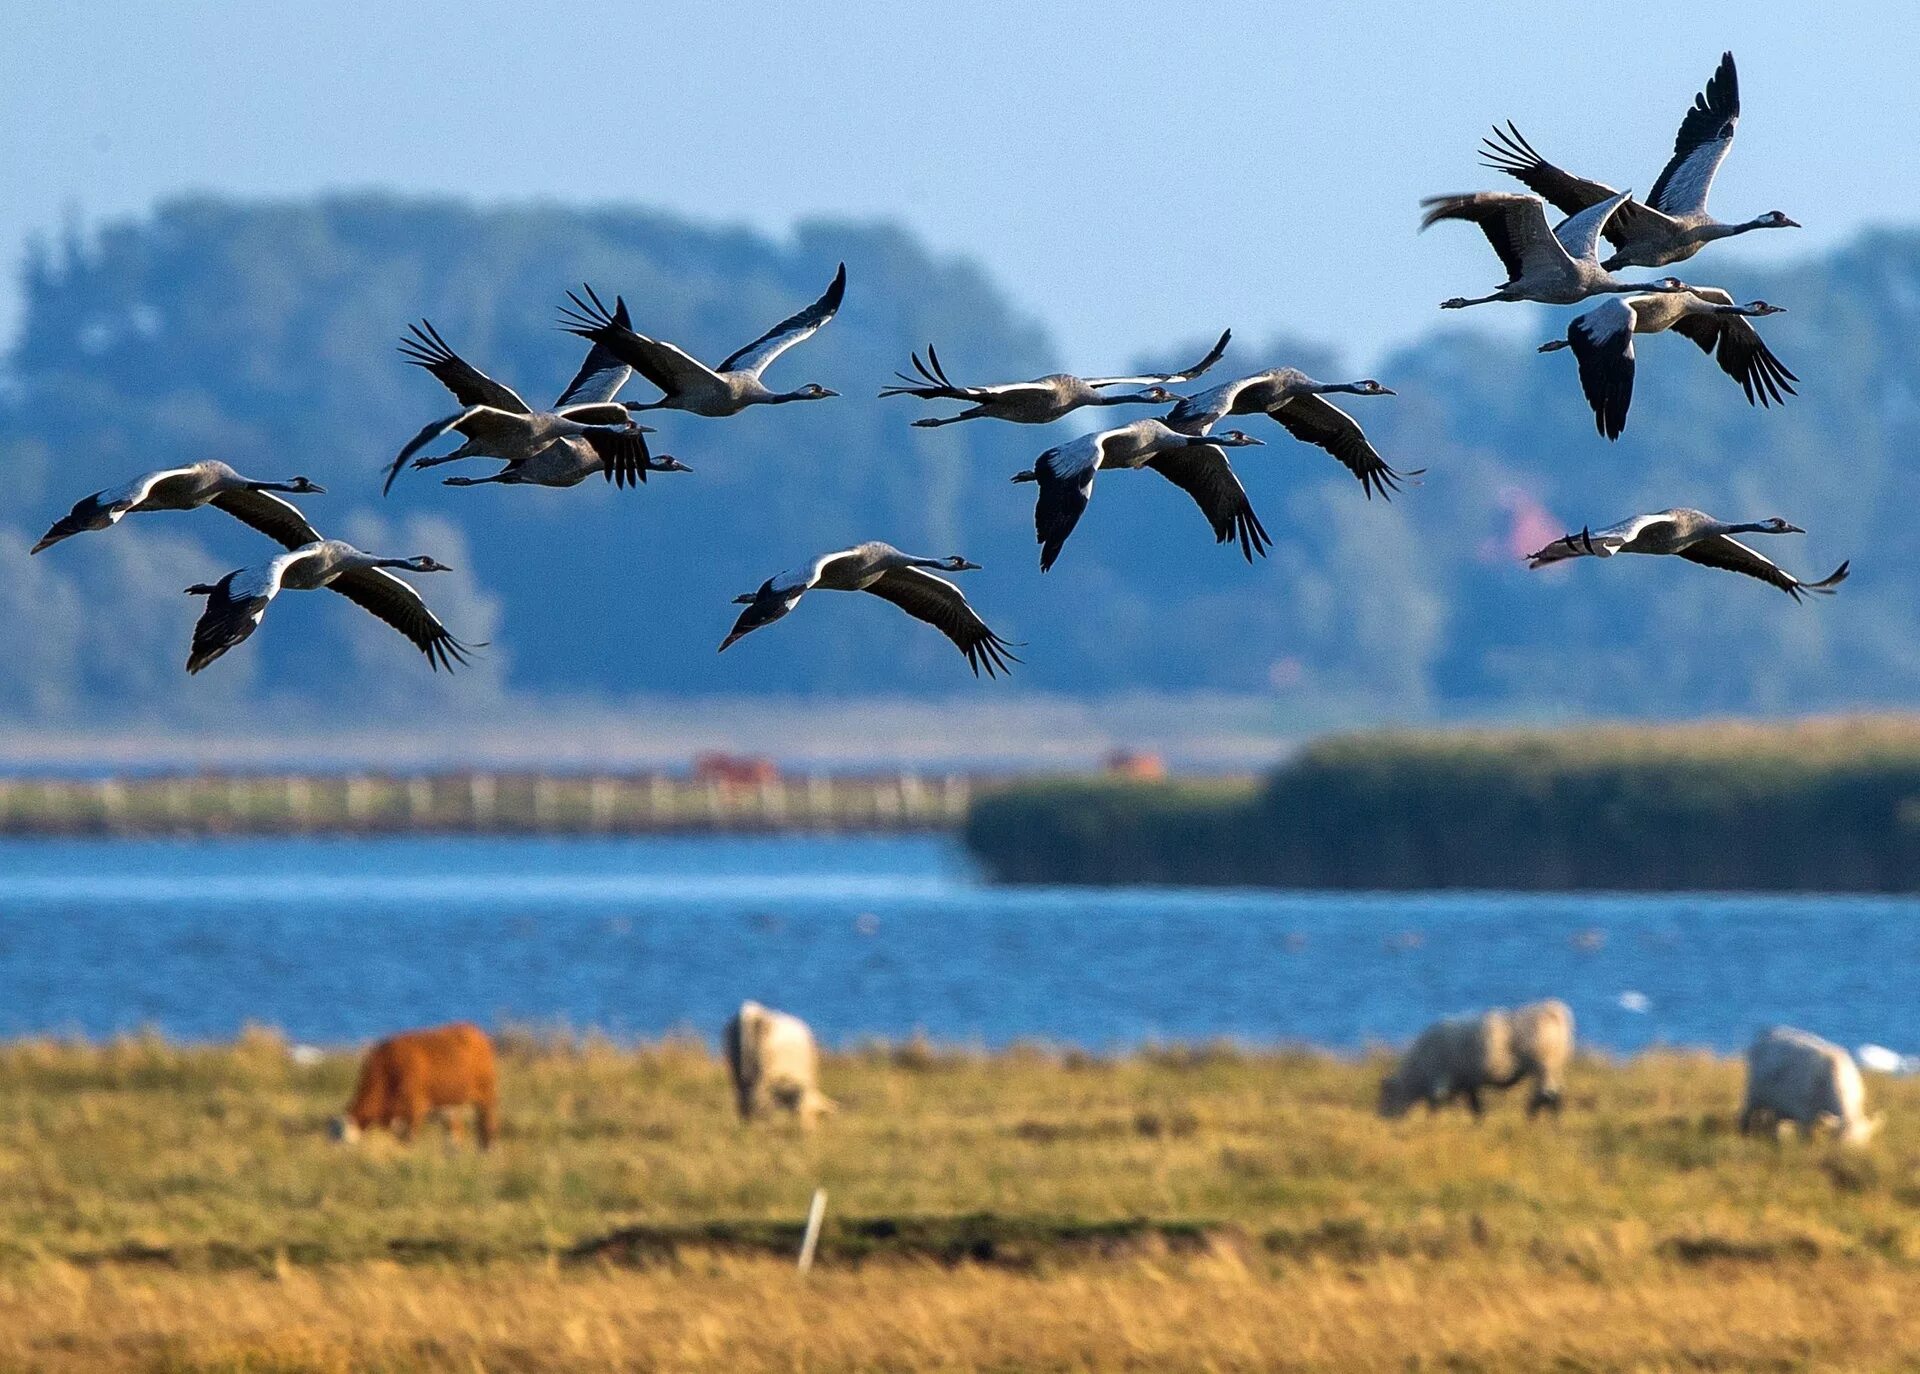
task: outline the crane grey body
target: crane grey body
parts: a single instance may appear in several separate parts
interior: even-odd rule
[[[1225,447],[1258,446],[1263,442],[1237,430],[1214,436],[1207,425],[1186,433],[1159,419],[1143,419],[1121,427],[1090,433],[1040,454],[1033,469],[1016,474],[1012,481],[1038,483],[1035,517],[1036,537],[1041,546],[1040,570],[1049,571],[1089,503],[1097,470],[1152,468],[1188,493],[1210,522],[1218,544],[1238,540],[1248,563],[1271,544],[1225,454]]]
[[[188,594],[206,596],[207,604],[195,627],[187,671],[193,675],[249,637],[261,623],[271,602],[281,591],[328,589],[339,592],[406,635],[427,657],[434,670],[467,663],[468,646],[455,639],[427,607],[415,589],[388,570],[397,569],[424,573],[450,570],[430,557],[388,558],[367,553],[341,540],[320,539],[261,563],[232,571],[214,583],[187,587]]]
[[[526,485],[560,488],[576,486],[592,475],[609,473],[604,459],[586,441],[571,436],[554,441],[530,457],[510,461],[499,472],[483,478],[457,476],[443,479],[445,485],[462,487],[489,484]],[[646,480],[648,472],[690,472],[692,468],[670,455],[650,455],[643,464],[624,467],[611,478],[619,487]],[[453,459],[449,457],[416,459],[414,467],[434,466]],[[637,426],[642,434],[655,432],[648,426]]]
[[[920,418],[912,422],[915,427],[938,427],[984,417],[1022,424],[1048,424],[1082,407],[1133,404],[1172,404],[1181,399],[1166,389],[1166,385],[1193,380],[1209,370],[1223,354],[1232,334],[1228,329],[1205,356],[1189,368],[1177,372],[1113,377],[1082,378],[1072,374],[1056,373],[1021,382],[979,386],[960,386],[952,383],[931,344],[927,350],[927,364],[915,353],[912,364],[922,380],[897,373],[904,385],[883,388],[879,396],[911,395],[921,399],[942,399],[967,402],[971,408],[953,416]],[[1104,390],[1118,385],[1144,388],[1123,393]]]
[[[1549,227],[1540,197],[1507,192],[1480,192],[1424,198],[1422,231],[1443,220],[1459,220],[1478,224],[1510,275],[1498,290],[1477,298],[1453,297],[1441,303],[1444,310],[1497,301],[1529,301],[1548,304],[1575,304],[1595,294],[1685,290],[1685,284],[1669,278],[1654,282],[1624,282],[1602,267],[1596,253],[1602,227],[1631,195],[1625,191],[1571,215],[1557,226]]]
[[[632,371],[608,351],[596,346],[551,410],[536,411],[510,388],[479,371],[451,350],[429,321],[422,321],[399,347],[408,360],[433,374],[465,408],[460,413],[431,422],[407,443],[388,467],[382,494],[389,492],[395,479],[418,450],[450,432],[460,432],[465,442],[450,454],[415,461],[414,467],[429,467],[470,458],[493,458],[512,463],[528,463],[556,443],[568,443],[577,451],[570,461],[553,465],[562,472],[584,460],[578,456],[580,449],[597,455],[605,478],[623,486],[643,478],[651,463],[642,428],[631,423],[624,406],[613,399]]]
[[[750,406],[829,398],[839,394],[815,383],[787,392],[774,392],[760,380],[765,369],[783,353],[810,337],[835,316],[844,296],[846,275],[844,262],[823,296],[724,360],[716,369],[708,367],[677,346],[636,333],[627,322],[624,300],[616,296],[616,309],[609,313],[590,286],[585,300],[570,292],[573,309],[563,311],[563,327],[607,350],[665,393],[659,400],[645,404],[625,403],[628,411],[672,409],[712,418],[731,417]]]
[[[976,676],[984,669],[989,677],[1010,671],[1010,663],[1021,661],[1010,652],[1012,646],[987,627],[955,584],[935,574],[935,570],[953,572],[976,570],[981,566],[956,555],[940,559],[912,556],[884,542],[872,541],[820,556],[810,563],[769,578],[757,590],[734,599],[746,607],[718,648],[722,652],[745,635],[787,616],[809,590],[866,592],[882,597],[918,619],[935,626],[959,647]]]
[[[1645,204],[1629,199],[1608,221],[1602,232],[1616,250],[1601,265],[1608,270],[1631,266],[1660,267],[1690,259],[1708,243],[1761,229],[1800,227],[1777,209],[1741,222],[1720,222],[1707,211],[1707,200],[1715,175],[1731,148],[1740,112],[1738,78],[1730,51],[1681,121],[1673,152]],[[1542,158],[1511,123],[1483,142],[1483,165],[1513,176],[1564,213],[1573,214],[1616,195],[1611,186],[1567,173]]]
[[[1772,354],[1749,320],[1784,311],[1761,300],[1738,306],[1727,292],[1716,288],[1694,288],[1687,292],[1615,297],[1572,319],[1564,337],[1539,346],[1542,353],[1571,348],[1576,357],[1582,388],[1594,412],[1598,432],[1613,440],[1623,432],[1631,401],[1635,370],[1634,335],[1675,331],[1692,340],[1741,385],[1750,404],[1770,405],[1794,394],[1795,375]]]
[[[1803,582],[1732,536],[1740,534],[1789,534],[1805,532],[1777,516],[1759,522],[1728,523],[1693,508],[1675,508],[1636,516],[1604,529],[1565,535],[1529,557],[1529,567],[1535,569],[1566,560],[1588,556],[1606,558],[1621,553],[1677,556],[1701,565],[1739,573],[1762,580],[1799,600],[1808,592],[1828,594],[1849,575],[1850,562],[1843,562],[1830,576],[1817,582]]]
[[[1372,378],[1348,383],[1321,383],[1295,368],[1280,368],[1224,383],[1184,399],[1166,416],[1167,425],[1184,433],[1208,433],[1214,424],[1229,415],[1266,414],[1295,437],[1323,449],[1344,464],[1362,484],[1369,499],[1376,491],[1388,500],[1404,479],[1418,476],[1424,469],[1400,473],[1383,460],[1354,419],[1325,398],[1329,395],[1388,396],[1396,394]]]
[[[272,493],[321,494],[324,488],[299,475],[287,481],[260,481],[247,478],[222,461],[208,460],[180,467],[150,472],[122,486],[97,492],[76,503],[66,516],[55,522],[29,552],[34,554],[77,534],[111,528],[126,514],[156,511],[185,511],[212,504],[291,548],[319,538],[298,509]]]

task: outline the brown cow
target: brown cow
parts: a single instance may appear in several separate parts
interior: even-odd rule
[[[403,1032],[376,1044],[365,1057],[353,1099],[334,1124],[334,1138],[350,1144],[370,1127],[385,1126],[401,1139],[410,1140],[429,1113],[442,1110],[451,1138],[460,1136],[459,1108],[474,1107],[478,1142],[483,1149],[490,1145],[498,1127],[495,1058],[490,1038],[477,1027],[465,1022],[435,1028]]]

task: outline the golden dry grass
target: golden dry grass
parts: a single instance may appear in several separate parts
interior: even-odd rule
[[[1382,1124],[1369,1113],[1376,1066],[1307,1054],[1172,1050],[1109,1060],[1032,1049],[991,1056],[903,1047],[829,1057],[827,1086],[845,1109],[816,1136],[731,1121],[719,1065],[699,1046],[509,1041],[502,1067],[508,1134],[489,1156],[429,1143],[348,1151],[326,1145],[320,1127],[348,1092],[351,1055],[301,1068],[274,1035],[256,1034],[233,1046],[185,1049],[146,1039],[93,1047],[31,1042],[0,1046],[0,1370],[1019,1369],[1520,1368],[1914,1368],[1920,1328],[1920,1083],[1874,1081],[1890,1126],[1870,1150],[1740,1139],[1732,1130],[1739,1071],[1733,1062],[1677,1053],[1579,1065],[1563,1123],[1530,1126],[1510,1100],[1477,1127],[1458,1113]],[[786,1254],[815,1184],[833,1197],[821,1267],[801,1281]],[[629,1227],[653,1227],[649,1263],[568,1257],[575,1246]]]

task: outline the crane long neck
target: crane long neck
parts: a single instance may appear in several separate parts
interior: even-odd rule
[[[1718,532],[1725,534],[1741,534],[1772,533],[1777,532],[1774,527],[1769,524],[1760,522],[1738,522],[1721,525]]]
[[[1758,228],[1765,227],[1760,220],[1738,223],[1728,223],[1716,221],[1702,225],[1695,229],[1693,236],[1698,242],[1709,242],[1733,237]]]

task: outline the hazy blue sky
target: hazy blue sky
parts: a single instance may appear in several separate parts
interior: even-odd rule
[[[942,248],[974,254],[1054,329],[1071,363],[1102,369],[1145,347],[1232,326],[1253,338],[1281,328],[1340,342],[1359,359],[1434,322],[1442,296],[1490,289],[1501,276],[1483,241],[1463,227],[1414,236],[1419,196],[1501,183],[1475,166],[1474,143],[1492,119],[1512,116],[1545,154],[1574,169],[1646,191],[1667,154],[1677,119],[1726,46],[1741,60],[1744,112],[1739,143],[1714,192],[1723,218],[1782,208],[1809,227],[1753,236],[1712,260],[1713,277],[1736,290],[1743,257],[1807,253],[1873,223],[1920,221],[1920,187],[1907,151],[1919,123],[1920,5],[1736,2],[1574,4],[1436,0],[1417,5],[867,3],[629,6],[466,0],[456,4],[89,3],[12,5],[0,58],[0,251],[14,259],[27,234],[138,210],[182,189],[268,196],[367,186],[504,199],[635,202],[779,231],[804,215],[897,217]]]

